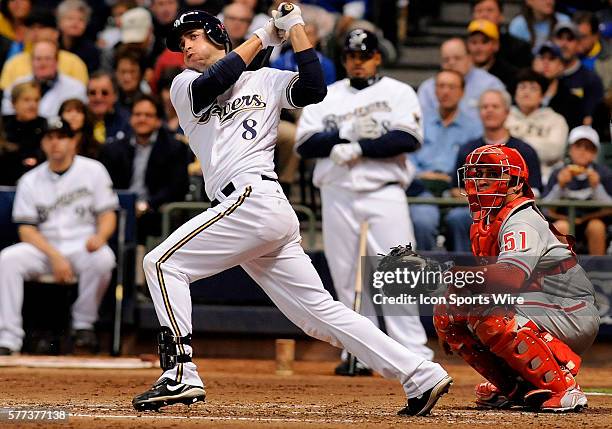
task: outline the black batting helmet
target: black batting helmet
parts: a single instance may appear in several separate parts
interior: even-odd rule
[[[194,10],[182,13],[175,20],[171,31],[167,38],[166,43],[169,50],[176,52],[181,52],[180,43],[182,35],[189,30],[203,29],[209,40],[215,44],[224,48],[227,54],[231,49],[231,42],[228,34],[225,28],[219,19],[203,11]]]
[[[344,54],[351,52],[360,52],[373,53],[379,51],[378,40],[377,36],[373,33],[364,29],[354,29],[347,34],[344,45]]]

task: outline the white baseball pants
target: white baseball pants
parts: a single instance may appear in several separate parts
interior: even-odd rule
[[[24,293],[24,281],[33,280],[42,275],[52,273],[51,265],[46,255],[36,247],[28,243],[19,243],[3,249],[0,253],[0,346],[6,347],[14,351],[21,350],[24,334],[22,323],[22,309]],[[72,307],[72,325],[74,329],[92,329],[94,324],[98,317],[98,307],[110,281],[115,262],[115,255],[107,245],[94,252],[90,253],[86,250],[84,241],[80,247],[73,247],[72,251],[63,253],[72,266],[73,271],[78,278],[78,297]]]
[[[367,220],[369,227],[367,238],[367,255],[387,254],[391,248],[400,245],[415,244],[414,232],[404,190],[398,185],[389,185],[375,191],[363,192],[356,192],[333,186],[322,186],[321,192],[323,231],[323,239],[326,257],[339,300],[349,308],[353,308],[357,259],[359,255],[359,246],[360,224]],[[405,305],[380,307],[388,335],[416,354],[426,359],[433,359],[433,351],[426,346],[427,337],[419,317],[418,305]],[[364,285],[361,313],[378,326],[378,322],[370,290]]]
[[[263,181],[259,176],[243,175],[232,182],[237,190],[217,206],[207,210],[185,223],[156,248],[145,256],[144,269],[160,324],[171,328],[175,336],[184,336],[192,332],[190,283],[240,264],[289,319],[308,334],[338,347],[344,347],[373,369],[386,377],[399,379],[409,397],[418,396],[432,387],[447,374],[442,367],[412,352],[381,332],[368,319],[357,314],[332,298],[324,288],[310,260],[300,247],[299,224],[296,216],[277,182]],[[168,377],[187,384],[203,386],[194,363],[179,363],[160,377]],[[190,346],[179,346],[181,353],[193,354]]]

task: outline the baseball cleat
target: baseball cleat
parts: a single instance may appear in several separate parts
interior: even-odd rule
[[[12,352],[9,348],[1,346],[0,347],[0,356],[9,356],[13,353]]]
[[[398,412],[398,415],[419,416],[423,416],[429,413],[441,396],[442,396],[448,392],[453,381],[451,377],[447,375],[433,387],[418,397],[408,399],[407,404],[403,409]]]
[[[542,403],[540,408],[542,411],[559,412],[570,412],[574,411],[577,412],[588,406],[586,396],[579,386],[575,386],[563,392],[553,394],[549,399]]]
[[[205,391],[203,387],[198,386],[194,386],[176,382],[168,378],[162,378],[155,383],[149,390],[135,397],[132,401],[133,406],[136,410],[141,411],[151,410],[156,411],[161,407],[179,403],[188,405],[205,400]]]

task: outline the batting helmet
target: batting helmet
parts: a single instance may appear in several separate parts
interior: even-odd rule
[[[345,41],[343,52],[345,54],[349,52],[361,52],[373,54],[379,50],[378,37],[373,33],[364,29],[354,29],[347,34]]]
[[[505,199],[509,194],[509,189],[523,183],[523,192],[525,196],[533,197],[533,193],[527,183],[529,176],[528,168],[525,161],[518,151],[503,145],[485,145],[474,150],[467,156],[464,166],[458,170],[458,179],[464,181],[465,190],[472,213],[480,213],[478,220],[488,216],[491,211],[503,207]]]
[[[231,50],[231,42],[228,34],[224,26],[219,19],[203,11],[194,10],[180,14],[175,20],[171,31],[167,38],[166,43],[169,50],[176,52],[181,52],[180,44],[182,35],[188,31],[198,29],[203,29],[205,33],[211,42],[225,49],[226,53]]]

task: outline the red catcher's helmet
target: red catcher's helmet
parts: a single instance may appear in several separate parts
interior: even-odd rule
[[[523,194],[528,197],[534,198],[533,193],[527,184],[529,172],[525,161],[518,151],[503,145],[485,145],[474,150],[467,156],[464,166],[458,170],[459,182],[463,181],[470,208],[474,221],[478,221],[489,215],[492,211],[500,208],[504,205],[506,197],[509,193],[509,189],[523,183]]]

